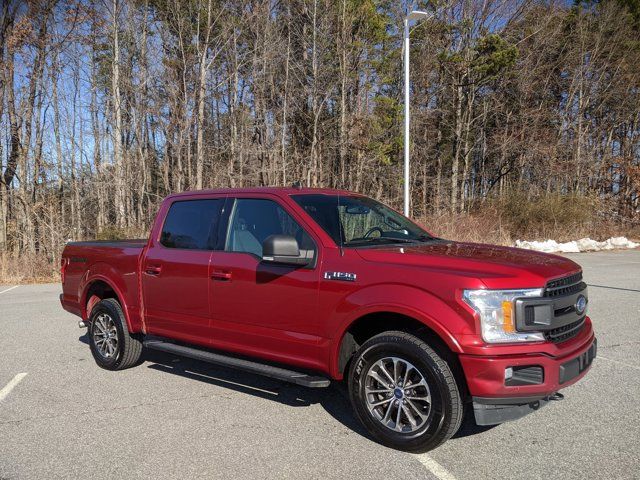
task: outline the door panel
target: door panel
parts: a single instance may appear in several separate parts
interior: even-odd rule
[[[211,253],[217,242],[217,229],[224,198],[209,198],[194,200],[178,200],[169,207],[166,219],[158,238],[152,240],[142,264],[142,283],[144,299],[145,320],[148,333],[205,345],[210,343],[211,325],[210,291],[211,287],[210,270]]]
[[[232,209],[225,250],[246,250],[242,251],[215,251],[212,257],[212,289],[213,345],[218,347],[317,369],[319,363],[318,286],[318,268],[300,268],[262,263],[260,255],[262,241],[271,234],[290,234],[300,239],[302,249],[315,248],[314,242],[301,228],[286,210],[274,201],[262,199],[239,199]]]
[[[215,345],[249,353],[269,354],[270,358],[285,360],[300,360],[316,354],[309,351],[316,349],[318,328],[317,319],[318,279],[315,271],[263,264],[255,257],[246,253],[215,252],[212,260],[213,270],[227,273],[231,279],[212,281],[213,339]]]
[[[149,249],[144,263],[142,275],[144,292],[146,321],[148,333],[204,344],[208,344],[211,335],[210,324],[209,292],[210,282],[208,277],[211,251],[181,250],[157,247]],[[158,275],[146,271],[153,268],[160,268]]]

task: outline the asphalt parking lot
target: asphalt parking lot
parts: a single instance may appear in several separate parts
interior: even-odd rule
[[[346,395],[340,385],[322,390],[311,390],[159,353],[149,352],[143,365],[121,372],[109,372],[96,367],[76,318],[62,310],[58,302],[59,285],[0,286],[0,479],[55,478],[323,478],[409,479],[550,478],[640,478],[640,250],[570,255],[583,266],[590,296],[590,311],[599,341],[598,356],[585,380],[563,391],[566,397],[523,419],[491,428],[478,428],[468,421],[456,437],[437,450],[420,456],[391,450],[370,441],[351,413]]]

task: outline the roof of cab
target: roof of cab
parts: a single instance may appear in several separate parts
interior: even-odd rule
[[[359,195],[352,191],[324,188],[296,187],[249,187],[245,188],[228,188],[201,190],[188,191],[172,194],[166,198],[176,198],[185,196],[218,194],[234,195],[267,193],[280,196],[307,194],[346,195]]]

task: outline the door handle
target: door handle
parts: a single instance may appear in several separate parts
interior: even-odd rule
[[[145,267],[145,273],[149,275],[157,276],[161,273],[162,267],[157,265],[153,266],[149,266]]]
[[[212,280],[223,281],[231,281],[232,277],[232,272],[228,271],[214,271],[211,276]]]

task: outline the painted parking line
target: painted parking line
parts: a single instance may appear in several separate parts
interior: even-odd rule
[[[27,373],[19,373],[0,391],[0,401],[4,400],[9,394],[27,375]]]
[[[0,294],[2,294],[10,291],[14,289],[19,287],[19,285],[18,285],[11,287],[2,291],[0,291]]]
[[[638,289],[634,289],[619,287],[608,286],[602,285],[591,284],[587,284],[587,286],[591,287],[609,289],[623,291],[636,292],[640,292],[640,290]]]
[[[417,458],[424,467],[433,475],[440,480],[456,480],[456,477],[440,464],[427,454],[420,454],[416,456]]]

